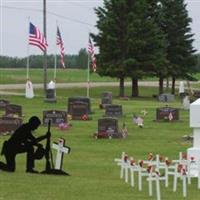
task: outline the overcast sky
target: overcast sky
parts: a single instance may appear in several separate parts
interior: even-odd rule
[[[97,18],[94,12],[94,7],[103,6],[103,0],[62,0],[64,1],[56,0],[47,0],[47,39],[49,47],[48,48],[48,54],[53,54],[58,50],[55,44],[56,32],[56,22],[57,20],[64,43],[66,54],[77,54],[80,49],[87,47],[89,32],[97,33],[95,26]],[[27,56],[27,50],[29,22],[29,16],[31,22],[39,28],[43,33],[43,15],[42,11],[43,7],[43,0],[0,0],[0,55],[14,56],[21,57]],[[200,9],[200,0],[184,0],[188,5],[187,7],[189,14],[193,21],[191,25],[192,31],[195,35],[194,37],[195,41],[193,45],[200,53],[200,17],[199,13]],[[29,46],[29,50],[30,54],[42,54],[41,50],[34,46]]]

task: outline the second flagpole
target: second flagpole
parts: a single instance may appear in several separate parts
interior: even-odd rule
[[[87,97],[91,96],[90,95],[90,91],[89,93],[90,87],[90,57],[88,52],[88,60],[87,73]],[[90,38],[90,34],[88,40],[88,42]]]

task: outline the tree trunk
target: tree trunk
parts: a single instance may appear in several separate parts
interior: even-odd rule
[[[175,79],[176,81],[175,77],[172,77],[172,83],[171,94],[175,94]]]
[[[163,77],[159,77],[159,94],[162,94],[163,92]]]
[[[138,79],[136,78],[132,78],[132,97],[138,97],[139,95],[138,83]]]
[[[120,92],[119,96],[122,97],[124,97],[124,77],[121,77],[120,80],[120,87],[119,85],[120,89],[119,87],[120,91],[118,92]]]
[[[167,77],[166,82],[166,88],[169,89],[169,77]]]

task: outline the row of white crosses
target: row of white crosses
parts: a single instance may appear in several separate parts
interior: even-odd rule
[[[113,160],[120,166],[120,178],[125,180],[127,184],[129,181],[129,174],[130,176],[130,184],[133,188],[135,185],[134,173],[138,173],[138,190],[142,192],[142,177],[147,177],[148,184],[149,188],[149,196],[153,196],[153,181],[156,185],[156,192],[157,200],[161,200],[160,187],[160,181],[165,181],[165,187],[169,187],[169,178],[170,174],[174,178],[173,183],[173,191],[175,192],[177,188],[177,181],[179,177],[182,181],[183,198],[187,196],[187,179],[189,184],[191,184],[191,172],[190,174],[191,165],[195,162],[193,158],[187,160],[183,158],[182,153],[179,154],[179,159],[170,161],[166,157],[164,160],[158,155],[156,155],[155,160],[153,154],[149,153],[147,160],[139,160],[137,163],[132,156],[129,158],[127,154],[123,151],[121,158]],[[198,177],[198,187],[200,190],[200,162],[196,162],[198,169],[199,176]],[[164,170],[164,175],[160,177],[160,170]]]

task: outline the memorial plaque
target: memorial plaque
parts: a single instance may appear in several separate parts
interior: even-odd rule
[[[14,117],[16,114],[16,117],[22,117],[22,106],[13,104],[8,104],[7,106],[6,104],[5,112],[5,116],[10,117]]]
[[[14,132],[18,127],[22,125],[22,120],[23,119],[19,118],[5,117],[1,117],[3,118],[0,118],[0,134],[7,133],[9,132],[10,133]]]
[[[100,138],[121,138],[123,137],[121,132],[119,132],[118,124],[118,120],[115,118],[103,118],[98,120],[98,131],[96,135],[95,133],[95,137]]]
[[[68,113],[71,114],[72,114],[71,111],[71,107],[69,106],[73,104],[73,102],[81,102],[85,104],[86,106],[87,104],[87,113],[90,113],[88,114],[92,113],[91,109],[91,105],[90,98],[86,97],[69,97],[68,100]]]
[[[46,110],[48,111],[43,111],[43,123],[44,125],[48,125],[49,120],[51,120],[51,124],[54,126],[56,126],[62,123],[67,123],[67,112],[63,111],[55,110]]]
[[[179,120],[179,110],[175,108],[168,107],[165,107],[161,108],[157,108],[156,111],[156,120],[168,120],[170,121]]]
[[[84,115],[88,116],[88,104],[84,102],[78,101],[74,101],[76,102],[71,102],[69,105],[69,112],[72,117],[72,119],[76,119],[81,120]]]
[[[47,89],[46,92],[46,97],[45,101],[48,102],[52,103],[56,102],[55,89]]]
[[[107,105],[105,108],[105,115],[108,117],[122,117],[123,113],[122,112],[122,105]]]
[[[6,105],[10,104],[9,103],[9,101],[1,99],[0,100],[0,110],[5,110]]]
[[[168,93],[164,93],[158,96],[158,100],[162,102],[170,102],[174,101],[175,98],[174,95]]]

